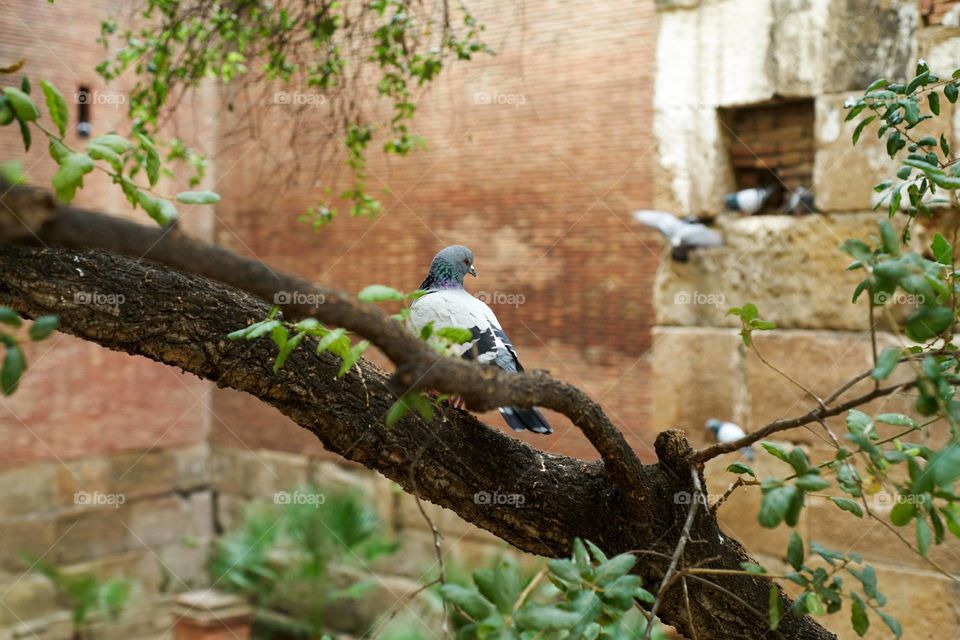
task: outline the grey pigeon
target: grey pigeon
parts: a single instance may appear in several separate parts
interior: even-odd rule
[[[432,321],[434,330],[449,327],[466,328],[473,334],[473,339],[461,345],[454,345],[455,352],[461,357],[496,366],[508,372],[523,372],[522,367],[512,344],[489,306],[466,291],[462,285],[466,274],[476,277],[473,254],[467,247],[455,245],[444,248],[434,257],[426,277],[419,288],[426,292],[411,305],[409,323],[411,330],[418,334]],[[552,433],[552,429],[541,412],[535,408],[501,407],[499,411],[509,426],[516,431],[528,430],[543,434]]]
[[[738,425],[734,423],[711,418],[706,421],[706,427],[714,436],[719,443],[724,443],[738,440],[746,435],[743,429]],[[753,451],[749,446],[741,449],[742,456],[749,461],[753,461]]]
[[[668,239],[671,249],[671,257],[678,262],[686,262],[688,258],[688,252],[692,249],[700,247],[714,247],[723,245],[721,236],[701,223],[684,221],[668,212],[652,210],[640,210],[633,213],[633,217],[637,222],[656,229]]]
[[[804,187],[801,186],[791,191],[784,206],[782,213],[787,214],[803,215],[815,212],[814,197],[812,192]]]
[[[728,210],[737,211],[747,215],[752,215],[758,212],[762,209],[773,194],[776,188],[773,184],[769,186],[745,189],[729,194],[724,197],[724,205]]]

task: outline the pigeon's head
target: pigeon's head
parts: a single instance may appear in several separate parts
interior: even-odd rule
[[[474,266],[474,257],[470,249],[461,245],[453,245],[443,249],[435,256],[431,264],[430,275],[440,283],[451,280],[462,284],[465,275],[469,274],[476,277],[477,273]]]
[[[716,436],[718,433],[722,425],[722,421],[715,419],[711,418],[706,421],[706,428],[710,431]]]

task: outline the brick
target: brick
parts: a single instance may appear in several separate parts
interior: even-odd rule
[[[56,505],[57,468],[55,463],[41,463],[0,471],[0,486],[5,487],[0,493],[0,519],[10,518],[34,512],[39,512],[53,509]]]

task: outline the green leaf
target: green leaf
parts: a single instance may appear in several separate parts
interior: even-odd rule
[[[451,583],[441,585],[440,590],[442,595],[446,601],[461,609],[468,615],[475,620],[481,620],[493,612],[493,605],[481,596],[476,590]]]
[[[137,202],[152,219],[163,227],[173,223],[178,217],[178,212],[175,206],[170,201],[163,198],[155,198],[141,191],[137,191],[136,197]]]
[[[892,509],[890,514],[891,522],[897,526],[904,526],[912,520],[915,514],[915,509],[914,505],[907,502],[898,502]]]
[[[361,340],[349,350],[347,354],[343,357],[343,361],[336,377],[342,377],[357,364],[363,353],[368,347],[370,343],[366,340]]]
[[[547,562],[549,570],[553,576],[564,582],[572,584],[579,584],[581,581],[580,573],[573,561],[568,559],[554,559]]]
[[[273,372],[276,373],[280,370],[290,355],[302,341],[306,334],[304,333],[298,333],[291,339],[287,340],[279,350],[273,366]]]
[[[281,324],[279,320],[266,320],[248,327],[243,337],[248,340],[253,340],[273,331],[277,327]]]
[[[138,132],[137,137],[142,147],[146,154],[146,159],[145,166],[150,186],[154,186],[158,183],[161,165],[159,153],[151,140],[144,134]]]
[[[382,285],[371,285],[366,287],[358,294],[358,298],[364,302],[398,301],[404,299],[404,294],[396,289]]]
[[[179,202],[190,205],[199,205],[214,204],[219,202],[221,198],[217,193],[207,190],[202,191],[186,191],[178,193],[174,198]]]
[[[883,249],[887,253],[893,256],[900,256],[899,236],[890,223],[883,219],[879,224]]]
[[[960,442],[953,441],[945,449],[936,454],[928,463],[928,468],[932,470],[933,479],[936,484],[946,489],[950,489],[954,481],[960,477]]]
[[[945,158],[950,156],[951,147],[942,132],[939,139],[940,149]]]
[[[788,544],[787,553],[787,559],[789,563],[795,570],[799,571],[802,569],[804,560],[804,544],[802,539],[796,531],[791,531],[790,539]]]
[[[83,176],[94,170],[94,162],[87,154],[74,152],[64,158],[52,179],[52,184],[59,199],[66,203],[71,202],[75,196],[77,189],[83,186]]]
[[[628,573],[636,563],[637,559],[633,554],[625,553],[616,556],[608,561],[601,564],[597,569],[595,579],[597,584],[601,587]]]
[[[4,87],[3,91],[18,120],[22,122],[28,122],[33,121],[39,118],[40,114],[39,108],[28,95],[19,89],[12,87]]]
[[[954,322],[953,312],[950,308],[921,306],[908,316],[904,329],[905,334],[912,340],[916,342],[925,342],[939,335],[948,329]]]
[[[86,152],[94,159],[107,161],[116,173],[121,173],[122,169],[123,161],[119,155],[110,148],[91,141],[85,147]]]
[[[332,330],[319,340],[316,351],[318,355],[329,349],[333,353],[342,357],[349,349],[349,340],[346,329],[338,328]],[[346,340],[346,348],[338,348],[338,345],[342,345]]]
[[[385,424],[388,428],[392,428],[410,411],[410,406],[407,401],[406,395],[399,398],[392,404],[385,417]]]
[[[921,555],[926,556],[930,545],[932,541],[933,534],[929,525],[923,517],[916,517],[916,536],[918,548]]]
[[[564,610],[554,606],[532,605],[526,606],[515,614],[514,619],[519,627],[524,630],[542,631],[571,629],[581,621],[582,614],[577,612]]]
[[[771,454],[779,459],[792,465],[788,453],[781,445],[766,441],[762,441],[758,444]]]
[[[859,122],[854,131],[852,137],[852,144],[856,145],[860,138],[863,131],[865,127],[875,120],[876,115],[872,115],[864,119]]]
[[[900,349],[896,347],[886,347],[878,356],[876,365],[871,373],[871,377],[875,380],[883,380],[889,377],[899,363],[900,355]]]
[[[470,330],[458,327],[445,327],[434,331],[438,336],[456,344],[464,344],[472,340],[474,337]]]
[[[777,584],[771,584],[768,600],[769,602],[769,608],[768,612],[769,626],[771,630],[776,630],[783,616],[782,602]]]
[[[852,596],[853,600],[851,604],[851,621],[854,631],[861,637],[865,635],[869,627],[869,620],[865,606],[863,602],[857,594],[853,592]]]
[[[955,85],[951,83],[944,86],[943,90],[944,94],[948,101],[952,104],[956,102],[960,91]]]
[[[13,343],[6,344],[6,352],[2,367],[0,370],[0,389],[5,394],[10,394],[14,392],[26,367],[26,363],[24,355],[18,344]]]
[[[773,528],[780,524],[780,522],[785,520],[788,511],[791,507],[794,500],[799,492],[794,485],[787,485],[772,488],[764,493],[761,503],[758,519],[761,525],[767,528]]]
[[[940,264],[949,265],[953,260],[953,250],[950,246],[950,244],[944,236],[938,233],[933,238],[933,242],[930,246],[934,256]]]
[[[876,612],[894,635],[897,640],[901,639],[902,633],[902,628],[899,622],[888,614],[885,613],[879,610],[875,610]]]
[[[928,101],[931,112],[935,115],[940,115],[940,108],[939,95],[935,91],[931,91],[928,95]]]
[[[50,117],[59,130],[61,138],[65,135],[67,123],[69,118],[69,112],[66,101],[57,88],[42,78],[40,84],[45,97],[46,104]]]
[[[887,413],[876,416],[875,421],[880,423],[897,426],[909,427],[915,429],[920,428],[920,425],[916,421],[909,417],[902,414]]]
[[[822,477],[816,471],[812,470],[801,475],[796,480],[796,486],[800,489],[806,492],[813,492],[822,490],[830,487],[831,483]]]
[[[6,324],[15,327],[19,327],[22,321],[18,313],[12,309],[0,305],[0,323]]]
[[[736,462],[729,465],[726,469],[726,471],[739,474],[747,474],[755,478],[756,478],[756,474],[751,467],[743,463]]]
[[[117,154],[122,154],[130,150],[132,147],[131,143],[124,137],[114,134],[103,134],[92,139],[90,142],[99,146],[108,148]]]
[[[863,518],[863,512],[860,504],[853,500],[841,497],[830,497],[830,500],[841,509],[853,514],[859,518]]]
[[[49,336],[52,332],[58,328],[59,324],[59,317],[56,315],[45,315],[38,318],[33,322],[28,331],[29,338],[34,341],[39,341],[44,339]]]

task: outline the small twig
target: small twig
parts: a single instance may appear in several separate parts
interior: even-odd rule
[[[768,361],[764,357],[755,343],[753,343],[753,350],[762,363],[803,391],[816,401],[822,410],[826,410],[826,405],[820,397],[807,387]]]
[[[687,612],[687,618],[690,630],[693,635],[693,640],[699,640],[694,622],[693,622],[690,604],[689,593],[686,579],[684,576],[681,580],[683,591],[685,605]]]
[[[691,468],[691,476],[694,488],[694,492],[681,535],[670,561],[668,568],[662,580],[650,612],[651,618],[655,618],[664,594],[670,584],[673,577],[676,572],[678,563],[690,536],[691,529],[700,499],[702,489],[698,473],[696,468]],[[649,640],[654,626],[652,622],[646,628],[643,640]]]
[[[514,607],[514,611],[518,610],[524,603],[526,599],[534,589],[539,582],[547,572],[547,567],[543,567],[534,577],[524,590],[521,593]]]

